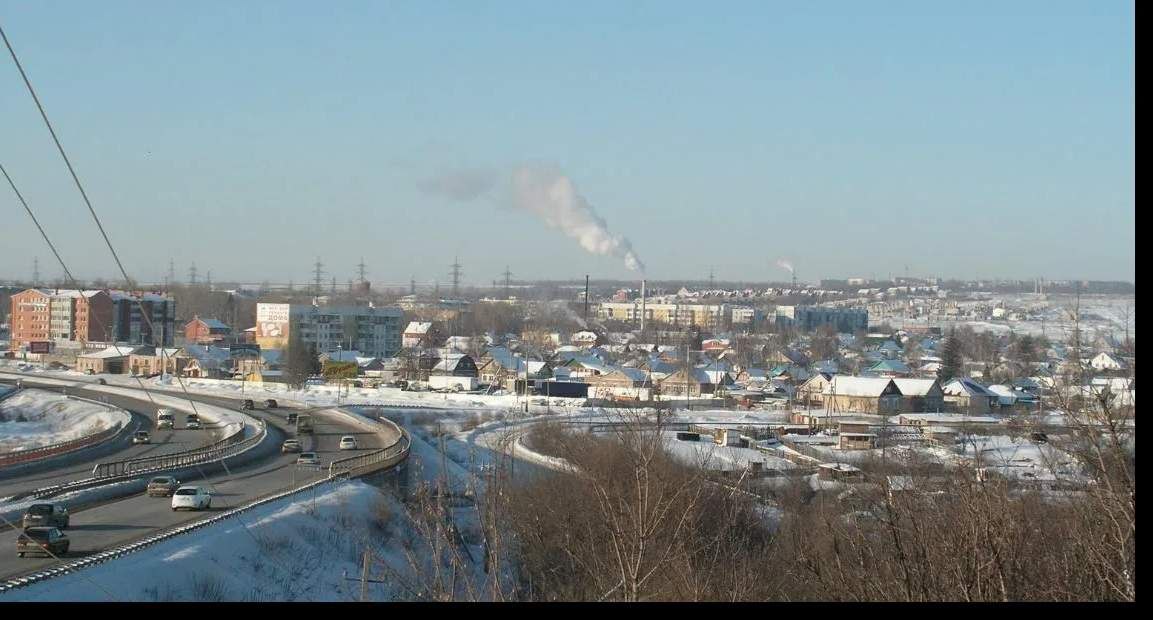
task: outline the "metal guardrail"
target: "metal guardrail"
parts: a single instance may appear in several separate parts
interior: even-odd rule
[[[400,438],[390,446],[373,452],[337,460],[330,462],[329,467],[329,477],[357,477],[376,471],[390,468],[407,458],[411,445],[410,439],[402,429]]]
[[[208,446],[177,453],[95,464],[92,473],[94,478],[105,478],[150,472],[206,463],[229,457],[258,443],[263,439],[267,431],[266,423],[260,419],[260,431],[245,440],[243,425],[235,432]]]
[[[39,460],[72,452],[103,442],[116,436],[126,427],[118,421],[113,427],[80,438],[46,446],[42,446],[34,449],[0,455],[0,467],[4,467]]]

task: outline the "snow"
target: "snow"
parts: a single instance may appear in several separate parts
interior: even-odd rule
[[[127,412],[110,406],[63,396],[58,393],[35,389],[24,389],[0,402],[0,452],[10,452],[21,451],[78,439],[112,427],[119,423],[126,426],[132,417]],[[27,421],[18,421],[21,417]]]
[[[707,469],[724,471],[743,470],[749,467],[750,463],[758,462],[763,463],[763,469],[784,471],[796,468],[795,464],[785,459],[758,449],[716,445],[710,438],[702,436],[700,441],[677,440],[675,432],[665,432],[665,448],[677,459],[689,465],[699,465]]]
[[[402,548],[411,542],[411,523],[402,504],[392,496],[362,482],[347,482],[303,492],[259,507],[229,519],[156,544],[121,558],[2,594],[0,601],[344,601],[359,600],[363,551],[370,551],[370,579],[387,582],[368,584],[367,599],[377,601],[408,598],[392,576],[394,572],[416,582]],[[427,557],[417,550],[415,557]]]
[[[1059,478],[1066,479],[1079,477],[1079,465],[1074,457],[1046,443],[1034,443],[1025,438],[1016,438],[1004,435],[992,435],[990,436],[968,436],[963,443],[963,455],[971,460],[977,455],[982,464],[1008,478],[1051,481]]]

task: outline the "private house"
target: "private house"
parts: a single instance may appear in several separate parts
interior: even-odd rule
[[[799,386],[796,390],[797,399],[801,405],[806,407],[823,406],[824,402],[824,396],[834,375],[830,373],[817,373]]]
[[[999,397],[980,384],[968,378],[955,378],[942,385],[946,410],[953,412],[974,415],[982,415],[990,413],[997,405]]]
[[[894,359],[883,359],[872,366],[865,372],[872,376],[893,378],[902,377],[908,377],[912,372],[910,368],[902,361]]]
[[[146,346],[136,349],[129,357],[129,369],[132,375],[152,376],[162,374],[178,374],[182,372],[191,359],[181,348],[167,348]]]
[[[232,379],[234,362],[231,352],[224,348],[205,344],[185,346],[184,352],[189,358],[183,369],[183,376],[191,378],[224,379]]]
[[[894,381],[905,399],[904,411],[915,412],[940,412],[944,410],[944,393],[939,381],[935,379],[896,378]]]
[[[90,374],[126,374],[128,370],[128,361],[131,354],[136,348],[126,346],[116,347],[111,346],[95,352],[81,354],[77,356],[75,369],[79,372]]]
[[[411,321],[406,327],[402,333],[401,343],[402,347],[407,349],[436,346],[438,343],[439,337],[432,322],[415,321]]]
[[[732,386],[733,382],[731,375],[726,372],[720,371],[711,374],[703,368],[695,368],[687,369],[683,368],[665,377],[659,384],[662,395],[670,396],[692,397],[715,393],[719,387]]]
[[[590,398],[649,400],[652,384],[647,372],[636,368],[614,367],[605,372],[584,378],[584,382],[589,385],[588,392]]]
[[[202,345],[219,343],[225,341],[231,336],[232,330],[228,325],[216,319],[203,319],[195,317],[184,326],[184,335],[186,345],[198,344]]]
[[[1123,359],[1108,352],[1101,352],[1090,360],[1090,366],[1094,369],[1100,371],[1122,371],[1128,369],[1128,365]]]
[[[880,377],[857,377],[834,375],[830,381],[823,396],[826,409],[835,412],[853,412],[877,414],[890,413],[898,413],[902,410],[903,396],[893,379]]]

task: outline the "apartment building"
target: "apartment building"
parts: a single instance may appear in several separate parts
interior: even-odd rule
[[[172,345],[175,304],[170,297],[154,293],[131,293],[122,291],[30,288],[11,297],[11,314],[12,332],[10,348],[15,351],[27,349],[30,343],[77,344],[92,342],[117,342],[166,345]],[[152,321],[151,328],[144,319],[141,309]]]
[[[825,324],[834,327],[838,332],[851,334],[868,328],[869,313],[866,309],[857,308],[824,307],[818,306],[778,306],[776,310],[776,323],[781,326],[792,326],[804,331],[811,331]]]
[[[705,328],[722,327],[733,322],[733,308],[728,304],[655,303],[657,302],[644,303],[644,313],[647,322],[663,323],[678,326],[697,326]],[[597,307],[596,314],[599,319],[604,320],[639,321],[642,313],[642,302],[638,299],[630,302],[602,302]]]
[[[401,309],[396,307],[354,306],[324,306],[300,304],[257,303],[256,342],[264,349],[285,349],[294,333],[304,344],[314,345],[319,353],[341,350],[356,350],[369,357],[391,357],[401,350],[404,317]]]

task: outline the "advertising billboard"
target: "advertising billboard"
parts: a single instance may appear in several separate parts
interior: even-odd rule
[[[257,303],[256,330],[256,341],[264,349],[280,349],[286,347],[288,342],[291,304]]]
[[[43,354],[51,352],[51,341],[32,341],[28,343],[28,352],[33,353],[39,353]]]

